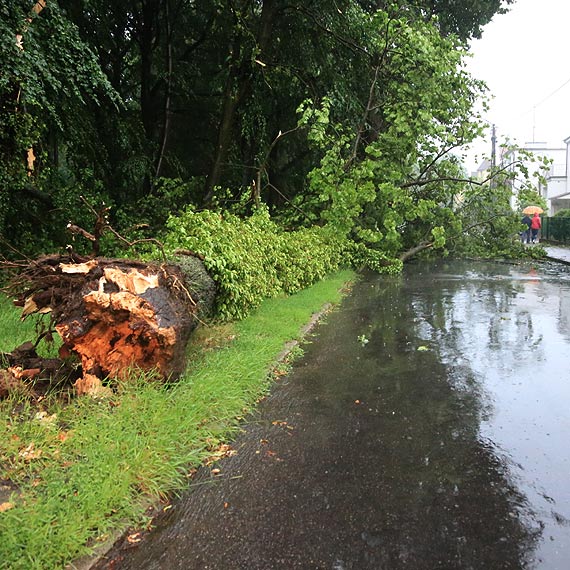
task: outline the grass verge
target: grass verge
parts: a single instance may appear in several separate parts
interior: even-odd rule
[[[325,303],[337,303],[342,296],[341,289],[355,275],[343,270],[292,296],[270,299],[245,320],[225,326],[201,328],[189,348],[190,364],[186,375],[175,384],[167,386],[140,375],[117,384],[112,399],[80,398],[65,406],[52,397],[35,403],[15,397],[0,403],[0,568],[38,570],[63,568],[78,557],[90,553],[95,545],[106,541],[112,532],[145,522],[145,506],[185,488],[193,469],[215,453],[238,429],[240,422],[270,386],[270,369],[286,343],[300,337],[302,328]],[[4,328],[4,334],[13,337],[11,331]]]

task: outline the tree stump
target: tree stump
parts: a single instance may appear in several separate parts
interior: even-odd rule
[[[53,325],[63,341],[59,355],[77,354],[81,362],[84,381],[90,385],[94,378],[122,378],[130,369],[155,370],[164,379],[178,377],[185,369],[185,349],[191,333],[205,314],[210,310],[214,300],[215,286],[199,259],[189,256],[177,258],[180,263],[154,264],[124,259],[82,258],[72,254],[44,256],[30,263],[12,283],[11,289],[19,291],[15,304],[23,307],[22,317],[35,313],[50,313]]]

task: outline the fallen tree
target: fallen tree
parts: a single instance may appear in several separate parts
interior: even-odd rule
[[[91,258],[69,253],[43,256],[22,266],[5,290],[15,297],[14,304],[22,308],[22,318],[35,314],[50,314],[50,329],[56,331],[61,338],[60,358],[64,359],[75,354],[81,365],[81,377],[74,383],[77,394],[102,390],[101,379],[124,377],[131,369],[154,370],[162,379],[177,378],[185,369],[185,349],[191,333],[213,306],[215,288],[200,259],[190,254],[180,255],[174,262],[158,264],[125,259]],[[12,367],[21,366],[13,358],[9,360]]]

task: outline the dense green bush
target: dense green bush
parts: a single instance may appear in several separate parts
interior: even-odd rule
[[[165,241],[165,252],[174,257],[176,250],[190,250],[204,257],[205,266],[217,285],[216,317],[221,320],[241,319],[260,304],[263,299],[273,297],[283,292],[289,294],[300,290],[320,280],[328,273],[351,263],[348,254],[348,240],[340,237],[327,227],[314,227],[291,232],[285,231],[270,219],[267,209],[261,207],[249,218],[242,218],[230,213],[210,210],[197,212],[191,207],[178,216],[171,216],[167,223],[168,232]]]
[[[368,247],[362,242],[351,242],[348,247],[353,266],[357,268],[367,268],[378,273],[391,274],[396,274],[401,272],[403,267],[403,262],[399,259],[390,257],[383,252],[379,250]]]

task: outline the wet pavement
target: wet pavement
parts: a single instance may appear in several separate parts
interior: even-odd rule
[[[543,244],[549,259],[557,261],[564,263],[570,264],[570,247],[562,245],[557,245]]]
[[[155,521],[155,529],[134,547],[115,549],[95,567],[116,570],[234,569],[261,570],[311,569],[342,570],[485,570],[518,569],[564,570],[570,567],[570,409],[570,267],[549,263],[521,266],[501,263],[443,262],[433,265],[412,265],[399,277],[366,276],[337,310],[318,326],[313,339],[289,376],[280,380],[233,446],[236,454],[216,464],[219,474],[205,467],[199,471],[191,490]]]

